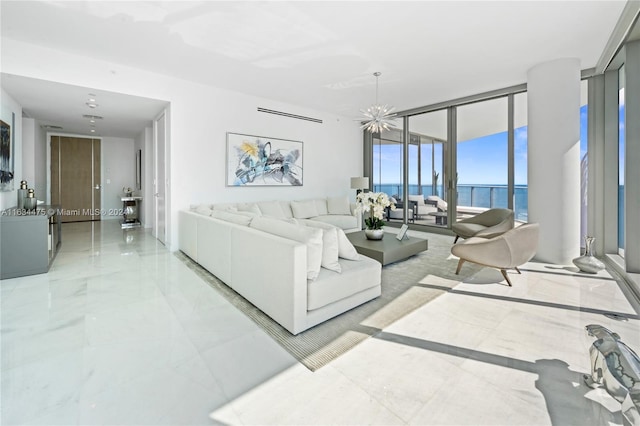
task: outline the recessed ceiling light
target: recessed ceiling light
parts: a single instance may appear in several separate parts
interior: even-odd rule
[[[96,130],[95,129],[91,129],[90,132],[94,133]]]
[[[91,108],[94,109],[99,106],[97,103],[93,102],[86,102],[86,105]]]

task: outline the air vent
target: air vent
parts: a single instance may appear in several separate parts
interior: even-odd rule
[[[259,113],[260,112],[268,113],[287,117],[302,120],[309,121],[322,124],[324,122],[320,119],[309,117],[278,111],[258,107],[257,109]]]
[[[62,130],[63,128],[64,127],[53,125],[42,125],[40,126],[44,129],[51,130]]]
[[[104,118],[102,116],[90,115],[86,115],[86,114],[81,117],[89,119],[94,119],[94,120],[98,119],[100,120]]]

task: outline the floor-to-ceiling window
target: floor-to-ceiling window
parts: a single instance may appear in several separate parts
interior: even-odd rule
[[[505,208],[509,207],[508,196],[508,106],[507,97],[500,98],[464,105],[457,108],[457,171],[455,178],[457,189],[457,204],[459,213],[465,214],[465,207],[494,208]]]
[[[526,222],[528,219],[528,192],[527,179],[528,168],[527,164],[528,160],[527,149],[528,151],[528,145],[527,92],[514,94],[514,194],[514,200],[513,207],[515,220]]]
[[[403,153],[402,132],[397,130],[392,130],[373,135],[373,172],[372,179],[374,192],[384,192],[391,196],[401,198],[403,177]]]
[[[373,165],[371,174],[374,192],[384,192],[396,202],[397,210],[388,212],[387,220],[396,221],[400,223],[404,221],[403,207],[404,197],[404,149],[402,120],[396,120],[397,128],[384,131],[372,135]]]
[[[619,69],[618,76],[619,85],[618,90],[618,166],[618,242],[619,254],[624,257],[625,227],[625,215],[624,211],[625,201],[625,193],[624,188],[625,182],[624,178],[625,160],[625,68],[624,65]]]
[[[513,208],[518,221],[526,222],[528,218],[527,164],[527,99],[524,85],[504,90],[501,95],[483,96],[444,103],[434,108],[427,107],[403,113],[397,120],[398,128],[378,134],[365,134],[365,145],[370,146],[372,162],[364,168],[372,178],[373,190],[384,192],[398,201],[400,207],[408,206],[406,216],[395,214],[389,219],[396,222],[405,221],[411,224],[448,227],[459,218],[473,215],[490,208]],[[407,141],[403,141],[405,122],[407,126]],[[457,215],[453,215],[451,205],[456,205]]]
[[[580,196],[581,216],[580,238],[582,243],[587,233],[588,219],[587,221],[588,204],[588,154],[588,80],[581,80],[581,87],[580,122],[580,158],[581,178],[580,182],[581,186]]]
[[[447,110],[439,110],[409,117],[409,129],[410,137],[408,149],[409,183],[409,200],[416,202],[415,211],[415,224],[445,226],[447,222],[433,215],[438,209],[426,203],[428,199],[435,196],[441,198],[445,197],[445,172],[444,163],[445,147],[447,136]]]

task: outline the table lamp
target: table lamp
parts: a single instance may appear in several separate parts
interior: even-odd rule
[[[356,194],[358,194],[364,190],[368,191],[369,187],[369,178],[367,177],[351,177],[351,189],[357,189]]]

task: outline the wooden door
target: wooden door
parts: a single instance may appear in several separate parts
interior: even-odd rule
[[[100,199],[101,178],[100,169],[100,140],[87,138],[58,136],[51,136],[51,203],[60,205],[63,211],[62,222],[73,222],[97,220],[101,219],[100,210],[101,206]]]

